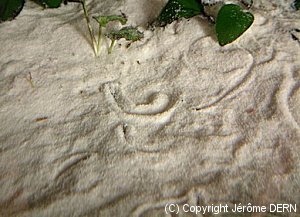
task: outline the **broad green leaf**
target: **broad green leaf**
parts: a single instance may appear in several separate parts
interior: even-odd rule
[[[4,21],[11,20],[17,16],[20,12],[22,9],[24,5],[24,1],[26,0],[0,0],[0,22]]]
[[[296,9],[297,10],[299,10],[300,8],[300,0],[294,0],[293,4],[292,2],[292,7]]]
[[[115,15],[111,15],[109,16],[93,16],[94,19],[99,23],[101,27],[106,27],[107,24],[112,21],[118,21],[123,25],[125,25],[127,21],[127,18],[124,16]]]
[[[160,26],[164,26],[168,24],[173,22],[173,21],[183,17],[184,18],[189,18],[200,14],[203,13],[203,6],[199,0],[169,0],[168,2],[161,12],[159,16],[155,22],[156,25]]]
[[[64,0],[39,0],[41,3],[47,7],[52,8],[58,8],[61,4],[63,1]]]
[[[105,35],[112,40],[118,40],[122,38],[124,38],[129,41],[134,42],[139,40],[143,38],[144,36],[145,35],[136,28],[134,27],[125,27],[119,30],[110,32]]]
[[[227,4],[223,6],[222,7],[218,14],[216,22],[216,32],[218,40],[220,45],[223,46],[234,41],[235,40],[240,36],[250,27],[254,20],[254,16],[249,12],[244,12],[240,6],[233,4]]]

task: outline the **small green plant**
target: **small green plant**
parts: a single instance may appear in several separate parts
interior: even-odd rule
[[[106,27],[109,22],[117,21],[124,25],[126,24],[127,20],[126,16],[124,14],[120,15],[100,16],[92,16],[98,23],[98,37],[96,38],[92,27],[90,18],[89,14],[87,10],[86,0],[35,0],[46,8],[56,8],[60,6],[63,2],[66,4],[70,2],[80,3],[82,7],[87,26],[95,56],[99,56],[101,47],[102,29]],[[0,22],[10,20],[14,18],[19,14],[23,7],[25,0],[0,0]],[[129,41],[134,42],[141,39],[143,37],[143,33],[138,31],[137,28],[131,27],[125,27],[120,30],[116,30],[104,35],[113,40],[108,50],[109,53],[111,53],[113,45],[114,45],[115,41],[121,38],[124,38]]]
[[[119,21],[122,25],[125,25],[127,21],[127,17],[126,19],[125,15],[120,16],[116,15],[112,15],[108,16],[93,16],[93,17],[99,24],[98,38],[97,45],[98,52],[100,49],[102,33],[102,28],[105,28],[109,22],[115,21]]]
[[[0,22],[7,21],[14,19],[21,11],[23,8],[25,1],[26,0],[0,0]],[[36,0],[36,2],[44,6],[45,7],[52,8],[56,8],[60,6],[63,1],[64,0]]]
[[[109,55],[112,51],[112,49],[114,45],[115,41],[120,39],[123,38],[128,41],[134,42],[140,40],[144,37],[143,33],[139,31],[136,27],[132,27],[131,26],[127,27],[123,27],[122,29],[115,31],[110,32],[106,34],[107,37],[111,39],[111,43],[109,48],[108,51]]]
[[[159,16],[155,22],[154,25],[160,26],[164,26],[173,22],[173,21],[183,17],[185,18],[189,18],[200,14],[203,13],[203,6],[199,0],[169,0],[166,5],[161,12]]]
[[[69,0],[69,1],[82,3],[81,4],[83,8],[85,18],[89,32],[93,47],[95,55],[99,56],[100,52],[102,33],[102,28],[105,28],[109,22],[116,21],[120,22],[123,26],[124,25],[126,24],[127,20],[126,16],[123,14],[119,16],[120,15],[99,16],[93,16],[93,19],[97,21],[98,23],[98,37],[96,40],[92,27],[91,27],[89,15],[86,6],[85,0]],[[127,34],[127,37],[122,37],[133,42],[137,40],[133,40],[136,32],[132,30],[129,31],[129,29],[136,29],[136,31],[139,31],[135,28],[131,27],[127,27],[129,32],[125,33],[124,33],[126,28],[126,27],[120,30],[105,34],[105,36],[109,37],[109,39],[113,35],[121,34],[125,35]],[[112,42],[108,50],[109,55],[111,52],[116,39],[112,39]],[[143,33],[139,32],[139,34],[143,35]],[[128,37],[129,36],[131,36],[131,39]]]
[[[223,46],[232,42],[238,38],[240,36],[250,27],[254,20],[254,16],[249,12],[244,12],[240,6],[233,4],[227,4],[223,5],[218,13],[216,23],[216,32],[218,40],[220,45]]]
[[[224,2],[206,1],[207,3],[202,3],[205,1],[196,0],[169,0],[154,23],[154,25],[159,26],[163,26],[172,22],[180,18],[189,18],[201,14],[210,17],[213,22],[216,22],[216,32],[219,44],[223,46],[232,42],[242,35],[246,30],[250,27],[254,20],[254,16],[249,12],[244,12],[239,5],[231,4],[225,4]],[[252,0],[241,0],[244,7],[250,8],[253,2]]]
[[[83,9],[84,15],[87,25],[89,33],[92,43],[92,44],[94,51],[94,52],[97,57],[99,53],[97,45],[97,41],[96,41],[92,27],[90,23],[90,20],[86,5],[86,1],[84,0],[68,0],[68,2],[74,2],[79,3],[81,4]]]
[[[0,3],[0,22],[4,21],[11,20],[17,16],[20,12],[22,9],[25,2],[25,0],[1,0]]]

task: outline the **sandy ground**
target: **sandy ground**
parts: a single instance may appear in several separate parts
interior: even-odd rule
[[[87,1],[90,14],[119,14],[120,10],[129,16],[129,25],[138,25],[145,35],[144,39],[126,48],[127,42],[120,40],[110,56],[106,53],[109,41],[104,42],[100,58],[94,57],[80,6],[73,3],[55,10],[44,10],[29,0],[20,15],[13,22],[0,23],[0,216],[171,216],[164,214],[164,206],[169,203],[198,205],[248,203],[260,205],[274,203],[290,203],[298,205],[298,213],[272,213],[272,216],[300,216],[300,43],[291,37],[290,30],[296,28],[300,29],[300,13],[291,11],[288,1],[255,1],[252,11],[255,16],[255,23],[238,41],[221,48],[216,41],[213,25],[200,17],[173,23],[165,28],[158,28],[152,31],[146,29],[146,25],[156,17],[166,1],[158,0],[137,0],[99,1]],[[190,213],[180,213],[180,216],[196,216]],[[246,216],[267,216],[261,213]]]

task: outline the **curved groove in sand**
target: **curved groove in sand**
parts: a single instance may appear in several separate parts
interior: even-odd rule
[[[54,176],[55,181],[57,179],[61,176],[72,167],[76,165],[82,161],[82,160],[86,160],[89,156],[88,154],[82,154],[84,155],[75,156],[71,156],[71,159],[67,160],[63,163],[57,171],[55,175]]]
[[[249,51],[249,53],[251,57],[251,63],[247,71],[241,79],[234,85],[222,94],[217,98],[206,104],[197,106],[198,107],[193,108],[193,110],[199,111],[200,110],[206,109],[213,106],[218,103],[222,101],[223,99],[232,94],[237,90],[250,78],[251,72],[254,66],[254,60],[253,56]],[[227,70],[226,73],[229,73]]]
[[[295,81],[295,85],[291,88],[291,90],[288,95],[289,95],[289,99],[291,99],[298,96],[298,98],[293,100],[289,100],[288,104],[290,113],[294,120],[297,124],[297,128],[300,129],[300,117],[299,112],[296,111],[296,107],[297,108],[299,109],[300,103],[300,81],[296,82]],[[293,105],[294,111],[292,111],[291,107],[293,106],[290,104],[296,104],[294,105]],[[297,113],[297,117],[296,115]]]
[[[107,99],[111,105],[114,111],[118,113],[121,118],[129,123],[143,124],[156,123],[160,123],[162,124],[168,122],[175,110],[178,106],[180,100],[172,100],[167,94],[157,93],[152,95],[152,100],[147,104],[136,104],[129,100],[129,98],[124,95],[118,85],[111,83],[105,83],[104,86],[104,92]]]
[[[295,116],[298,115],[299,112],[293,111],[292,106],[291,104],[297,104],[293,106],[295,108],[299,107],[297,105],[298,102],[300,105],[300,97],[295,93],[300,92],[300,81],[296,81],[293,77],[293,70],[291,69],[287,69],[289,72],[287,76],[284,80],[282,84],[282,89],[280,92],[279,99],[279,103],[278,103],[281,107],[281,109],[285,116],[292,124],[295,128],[299,130],[300,128],[300,116]],[[293,100],[289,100],[294,97],[298,97],[299,98]]]

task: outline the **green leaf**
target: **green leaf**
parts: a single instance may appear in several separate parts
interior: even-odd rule
[[[300,8],[300,0],[294,0],[293,4],[292,2],[292,7],[297,10],[299,10]]]
[[[133,27],[129,26],[131,27],[125,27],[119,30],[110,32],[105,35],[112,40],[118,40],[122,38],[124,38],[129,41],[134,42],[139,40],[143,38],[144,36],[145,35],[136,28],[137,27]]]
[[[161,26],[165,26],[165,25],[173,22],[173,21],[183,17],[184,18],[189,18],[200,14],[203,13],[203,6],[199,0],[169,0],[168,2],[161,12],[159,16],[155,22],[156,25]]]
[[[60,6],[63,1],[64,0],[38,0],[45,6],[51,8],[58,8]]]
[[[124,16],[115,15],[111,15],[109,16],[93,16],[94,19],[99,23],[101,27],[106,27],[107,24],[112,21],[118,21],[123,25],[125,25],[127,21],[127,18]]]
[[[11,20],[17,16],[20,12],[22,9],[24,5],[25,0],[0,0],[0,22],[4,21]]]
[[[220,45],[223,46],[234,41],[235,40],[245,32],[252,24],[254,20],[254,16],[249,12],[244,12],[240,6],[233,4],[225,4],[220,10],[217,17],[216,24],[216,32],[218,40]]]

